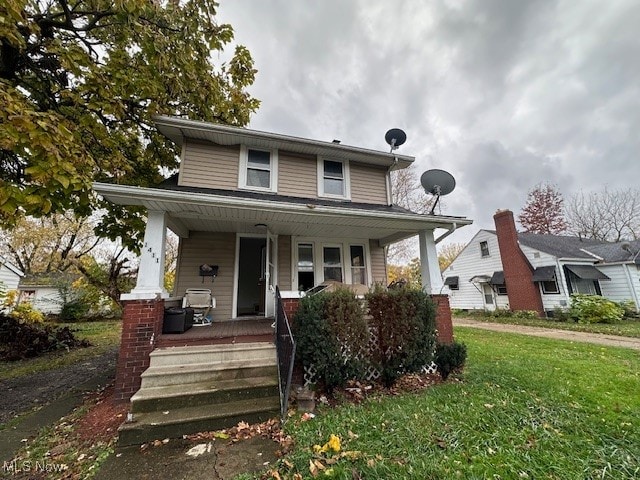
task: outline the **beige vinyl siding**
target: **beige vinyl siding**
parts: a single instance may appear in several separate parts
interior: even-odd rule
[[[386,169],[354,163],[350,163],[351,200],[358,203],[387,204],[386,183]]]
[[[190,140],[186,143],[184,157],[181,164],[178,184],[184,186],[233,190],[238,190],[238,175],[240,148],[237,146],[229,147]]]
[[[303,156],[281,151],[278,156],[278,194],[289,196],[313,198],[317,198],[317,162],[315,156]]]
[[[291,290],[292,281],[291,268],[291,236],[278,236],[278,280],[277,284],[280,290],[285,291]]]
[[[369,245],[371,260],[372,279],[374,284],[379,283],[386,286],[387,284],[387,277],[385,255],[384,248],[378,246],[378,242],[370,239]]]
[[[235,233],[191,232],[190,238],[183,238],[180,242],[175,292],[175,296],[183,296],[187,288],[204,288],[211,289],[218,306],[213,311],[213,319],[218,322],[232,319],[233,284],[234,280],[236,237]],[[219,275],[212,284],[211,277],[199,277],[199,265],[206,263],[219,266]]]

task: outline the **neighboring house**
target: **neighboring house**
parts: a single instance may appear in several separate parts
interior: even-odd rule
[[[176,357],[172,361],[186,372],[189,355],[205,345],[247,342],[249,337],[237,335],[219,339],[235,323],[241,329],[253,324],[267,326],[266,335],[250,337],[273,342],[273,332],[269,329],[274,317],[279,326],[282,311],[292,314],[303,292],[326,281],[342,282],[361,292],[377,283],[387,285],[385,249],[390,244],[417,235],[419,239],[423,285],[428,292],[438,294],[443,287],[436,253],[436,229],[452,230],[472,223],[463,217],[418,214],[392,204],[390,172],[412,165],[414,157],[325,142],[171,117],[155,117],[158,130],[182,149],[178,173],[154,188],[100,183],[94,184],[95,192],[115,204],[146,207],[147,222],[136,287],[122,298],[124,304],[123,333],[116,383],[116,398],[132,399],[134,412],[145,397],[163,396],[147,384],[146,378],[162,376],[167,370],[153,359]],[[188,289],[211,289],[214,298],[213,325],[194,328],[182,334],[162,334],[162,308],[180,304]],[[180,237],[174,291],[169,293],[163,288],[166,228]],[[177,389],[183,392],[199,389],[191,381]],[[448,304],[438,310],[450,318]],[[138,425],[153,421],[149,418],[139,420]]]
[[[56,315],[60,313],[63,302],[60,293],[60,289],[61,285],[71,283],[77,279],[78,275],[71,275],[59,272],[49,272],[51,273],[28,274],[22,278],[18,287],[19,294],[17,303],[28,302],[37,310],[44,314]]]
[[[0,284],[4,289],[6,291],[12,290],[16,290],[20,281],[24,274],[20,269],[4,258],[5,257],[0,256]]]
[[[570,236],[517,233],[511,211],[500,211],[495,216],[496,230],[480,230],[447,269],[443,271],[445,292],[449,294],[451,307],[466,310],[493,310],[497,308],[510,308],[514,310],[533,310],[550,315],[557,308],[567,308],[570,303],[570,294],[577,293],[601,295],[617,302],[630,301],[640,310],[640,241],[610,243]]]

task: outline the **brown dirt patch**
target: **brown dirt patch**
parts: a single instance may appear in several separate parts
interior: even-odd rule
[[[82,417],[77,426],[76,431],[81,441],[94,443],[101,441],[106,443],[113,439],[117,432],[118,427],[124,422],[129,407],[129,403],[115,402],[114,397],[114,387],[111,385],[102,391],[91,394],[85,401],[85,403],[93,404],[87,413]]]

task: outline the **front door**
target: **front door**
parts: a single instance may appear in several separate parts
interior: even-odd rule
[[[491,311],[495,310],[494,293],[492,287],[487,283],[482,283],[482,291],[484,304],[484,308]]]
[[[242,236],[239,238],[237,290],[237,317],[248,316],[264,315],[265,309],[265,288],[266,280],[264,277],[264,268],[266,256],[266,238],[254,236]]]

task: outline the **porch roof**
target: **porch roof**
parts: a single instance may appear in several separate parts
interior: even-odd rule
[[[245,128],[191,120],[169,116],[154,116],[154,122],[159,131],[178,145],[182,145],[184,138],[208,141],[220,145],[246,145],[250,147],[283,150],[291,152],[329,157],[342,160],[349,160],[369,164],[390,167],[394,170],[408,167],[415,161],[415,157],[367,149],[336,143],[303,138],[248,129]]]
[[[422,215],[394,206],[310,200],[301,198],[206,189],[188,188],[173,186],[161,188],[154,188],[95,183],[94,190],[108,200],[116,204],[142,206],[150,210],[168,212],[168,227],[180,236],[187,237],[191,231],[233,232],[244,233],[264,233],[265,224],[273,234],[331,238],[362,238],[379,240],[381,247],[412,236],[423,230],[450,229],[472,224],[472,220],[462,217]]]

